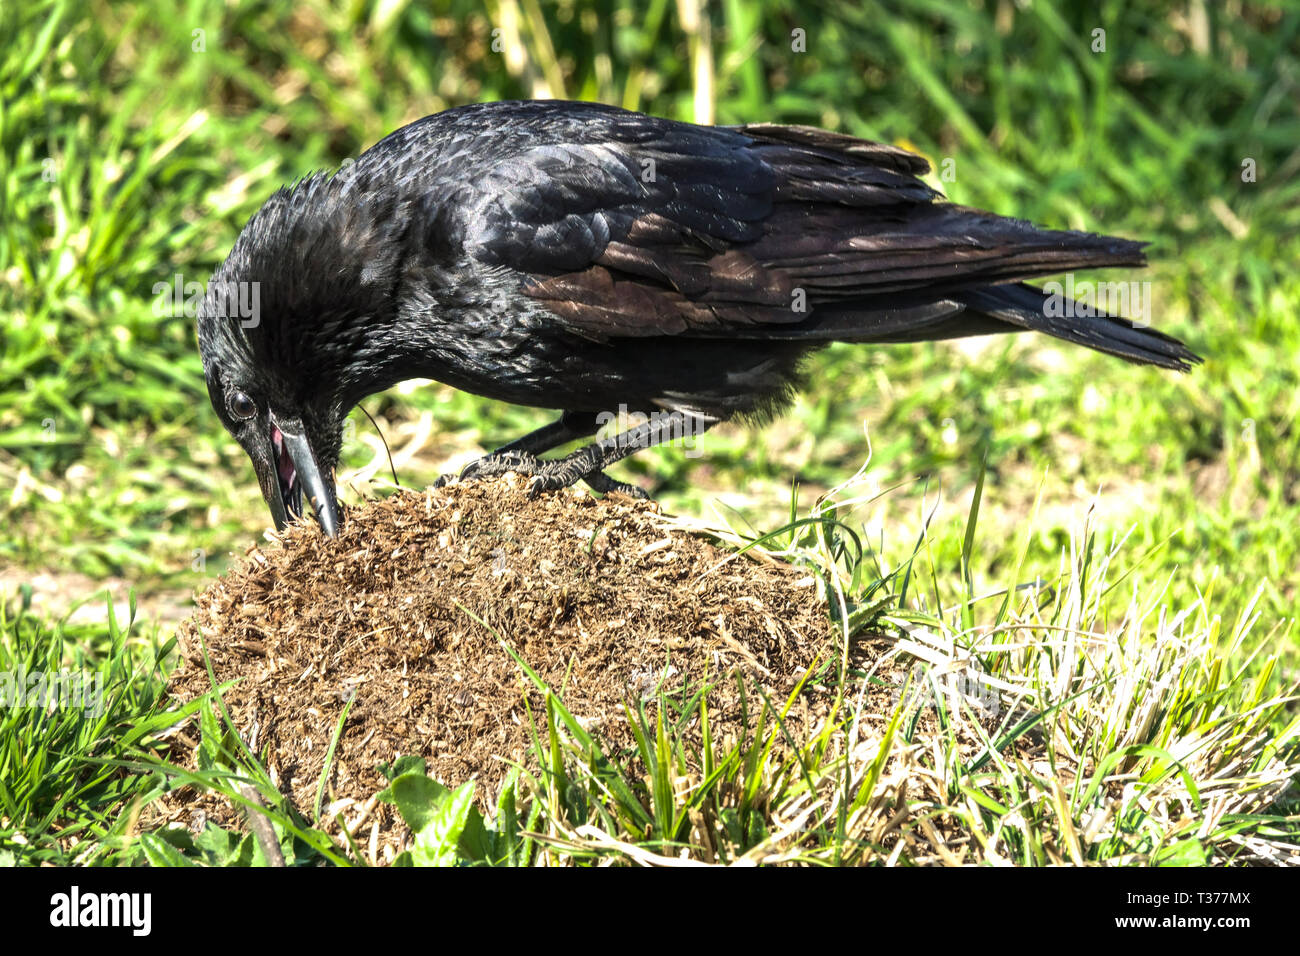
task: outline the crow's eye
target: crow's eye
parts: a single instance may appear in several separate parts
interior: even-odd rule
[[[229,406],[232,415],[237,419],[244,420],[253,417],[256,413],[257,407],[252,398],[243,392],[236,392],[230,397]]]

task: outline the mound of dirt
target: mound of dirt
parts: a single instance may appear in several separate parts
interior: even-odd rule
[[[654,504],[613,496],[598,500],[579,489],[528,500],[521,481],[510,475],[496,481],[459,484],[420,493],[403,492],[348,512],[340,537],[327,540],[310,522],[287,530],[280,548],[251,549],[242,563],[198,596],[196,613],[177,632],[185,662],[172,679],[171,694],[184,702],[211,691],[201,654],[206,647],[218,682],[238,681],[223,697],[246,741],[268,761],[274,782],[302,810],[309,812],[344,703],[353,700],[327,782],[326,801],[343,807],[365,801],[386,784],[376,766],[408,753],[426,757],[431,776],[452,787],[475,777],[480,798],[492,801],[512,761],[526,763],[531,737],[525,698],[535,715],[544,712],[544,698],[506,649],[513,648],[613,752],[635,746],[622,709],[623,703],[710,681],[710,716],[722,734],[743,734],[735,671],[783,703],[814,661],[838,661],[842,649],[811,572],[787,564],[737,555],[671,525]],[[790,730],[812,729],[824,714],[830,694],[809,685],[789,718]],[[231,821],[236,811],[204,797],[203,812]],[[175,819],[194,809],[192,794],[170,804]]]

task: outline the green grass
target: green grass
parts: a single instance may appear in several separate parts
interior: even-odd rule
[[[267,5],[196,0],[177,5],[37,0],[0,9],[0,379],[0,567],[12,581],[46,570],[128,580],[150,619],[220,571],[269,524],[248,463],[209,410],[190,318],[155,314],[155,284],[205,280],[249,216],[278,185],[353,156],[402,123],[458,103],[542,94],[597,99],[689,120],[809,122],[913,147],[955,174],[932,179],[951,199],[1058,227],[1091,229],[1150,240],[1156,325],[1186,339],[1208,362],[1187,376],[1167,374],[1036,339],[999,340],[973,352],[947,345],[828,349],[810,364],[810,388],[786,418],[760,434],[725,428],[701,438],[702,458],[656,449],[620,466],[679,513],[706,513],[720,497],[759,529],[780,525],[795,479],[805,500],[856,471],[871,441],[873,487],[905,486],[868,514],[847,514],[882,554],[910,537],[922,486],[947,502],[927,544],[940,577],[968,575],[976,591],[1006,579],[1030,535],[1025,579],[1049,576],[1097,491],[1096,532],[1127,536],[1126,554],[1145,556],[1128,579],[1143,598],[1177,609],[1210,608],[1225,621],[1260,615],[1247,642],[1277,636],[1278,668],[1294,674],[1300,660],[1290,622],[1297,614],[1300,351],[1300,96],[1300,12],[1293,5],[1031,4],[718,2],[705,29],[686,29],[675,2],[475,2]],[[366,402],[399,440],[431,415],[427,448],[400,472],[405,485],[429,481],[453,455],[513,437],[549,416],[433,387],[393,392]],[[985,455],[988,465],[978,553],[966,547],[964,519]],[[359,468],[374,458],[372,428],[358,412],[346,463]],[[49,633],[78,592],[5,635]],[[1092,51],[1096,27],[1106,29],[1106,52]],[[807,52],[791,51],[793,30],[803,30]]]
[[[134,604],[125,627],[120,627],[110,605],[106,628],[43,623],[20,606],[13,616],[0,607],[0,671],[4,704],[0,716],[0,864],[93,864],[117,859],[135,843],[133,829],[139,808],[162,792],[166,776],[157,770],[157,735],[179,717],[162,711],[162,665],[172,645],[134,635]]]

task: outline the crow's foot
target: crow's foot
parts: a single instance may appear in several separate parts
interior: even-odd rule
[[[650,496],[638,486],[613,479],[599,470],[582,471],[582,458],[566,458],[540,462],[541,466],[530,481],[527,494],[530,499],[534,499],[544,492],[560,490],[571,486],[583,480],[594,490],[601,494],[620,493],[643,501]]]
[[[468,480],[498,476],[511,471],[527,476],[539,473],[546,463],[531,454],[523,452],[495,452],[470,463],[461,471],[460,480]]]
[[[434,482],[432,487],[441,488],[458,482],[498,476],[512,471],[524,475],[534,475],[545,463],[531,454],[520,452],[495,452],[469,463],[463,468],[459,475],[441,475]]]
[[[650,496],[638,486],[613,479],[599,470],[582,471],[583,460],[574,458],[545,460],[528,453],[511,451],[493,453],[472,462],[463,469],[459,476],[443,475],[434,482],[433,487],[440,488],[459,480],[466,481],[498,476],[511,471],[530,478],[527,494],[530,499],[535,499],[543,492],[561,490],[584,480],[594,491],[602,494],[619,493],[640,500],[647,500]]]

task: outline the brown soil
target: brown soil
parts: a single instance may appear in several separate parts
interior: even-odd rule
[[[324,798],[351,819],[385,782],[376,766],[408,753],[426,757],[430,776],[452,787],[476,778],[481,802],[493,801],[512,761],[537,771],[525,700],[535,720],[545,712],[544,698],[506,648],[521,656],[614,755],[636,746],[622,705],[709,682],[710,716],[720,737],[743,737],[736,673],[780,706],[815,662],[835,666],[843,650],[811,572],[769,558],[738,556],[675,526],[653,504],[612,496],[599,501],[580,489],[527,500],[521,481],[510,475],[498,481],[460,484],[421,493],[405,492],[348,512],[340,538],[327,540],[310,523],[287,530],[280,549],[251,549],[245,561],[198,596],[196,613],[177,632],[185,662],[172,680],[171,693],[184,702],[211,690],[201,655],[206,647],[218,682],[241,679],[223,695],[244,739],[264,758],[279,789],[309,816],[332,737],[345,701],[354,698],[331,769]],[[237,813],[217,800],[183,791],[167,803],[170,817],[193,824],[205,814],[233,823]],[[831,693],[809,682],[787,721],[795,740],[825,717]],[[388,806],[368,803],[366,829],[382,817],[385,847],[399,849],[406,835]],[[177,740],[192,746],[198,732],[187,726]],[[193,763],[192,749],[174,759]]]

